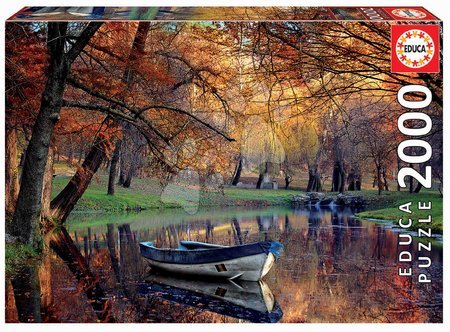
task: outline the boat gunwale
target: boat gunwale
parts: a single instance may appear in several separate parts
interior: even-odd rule
[[[264,241],[228,247],[210,248],[198,250],[163,248],[154,247],[152,242],[141,242],[140,245],[141,255],[147,259],[153,261],[168,264],[202,264],[220,262],[255,255],[273,253],[272,246],[283,246],[275,241]]]

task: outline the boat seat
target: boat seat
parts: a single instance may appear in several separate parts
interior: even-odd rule
[[[179,249],[182,250],[204,250],[209,249],[224,248],[228,246],[217,245],[215,244],[192,241],[180,241]]]

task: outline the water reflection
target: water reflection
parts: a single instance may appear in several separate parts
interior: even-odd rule
[[[398,234],[380,225],[354,219],[350,209],[337,209],[327,210],[316,207],[308,209],[213,210],[201,212],[194,216],[173,210],[156,214],[144,214],[128,215],[129,222],[88,227],[82,224],[76,227],[56,229],[47,239],[48,247],[39,264],[28,267],[6,282],[6,321],[81,322],[234,322],[242,321],[322,322],[442,322],[442,250],[435,247],[430,255],[433,261],[432,268],[419,270],[414,262],[415,271],[426,271],[434,280],[432,284],[420,285],[413,279],[398,278],[398,252],[404,249],[398,247]],[[140,256],[138,242],[145,240],[153,241],[158,247],[177,247],[180,239],[230,245],[266,240],[277,240],[285,245],[284,255],[266,277],[264,287],[247,286],[242,289],[231,284],[221,285],[214,282],[208,286],[197,281],[175,283],[167,278],[149,281],[149,267]],[[271,309],[264,294],[264,288],[277,299]],[[415,241],[410,248],[415,258],[418,252]],[[89,220],[96,221],[98,216],[92,215]]]
[[[252,322],[268,322],[272,323],[277,322],[281,319],[283,313],[280,307],[266,283],[262,281],[256,282],[243,281],[231,282],[233,281],[186,279],[176,278],[164,275],[151,275],[145,279],[149,282],[140,286],[140,293],[146,295],[155,295],[176,303],[184,304],[193,307]]]

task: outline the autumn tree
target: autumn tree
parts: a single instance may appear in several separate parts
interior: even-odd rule
[[[48,78],[42,96],[40,109],[34,124],[32,135],[27,148],[22,174],[22,180],[12,224],[12,233],[25,243],[33,243],[38,232],[41,208],[41,195],[45,168],[50,142],[55,124],[58,120],[61,107],[65,84],[72,64],[102,23],[90,23],[82,28],[81,32],[70,45],[72,46],[67,50],[66,44],[69,37],[67,23],[52,23],[47,24],[47,46],[49,55]]]

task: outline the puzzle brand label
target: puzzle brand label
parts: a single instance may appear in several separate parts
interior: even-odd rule
[[[392,26],[391,43],[391,66],[392,72],[439,72],[439,25],[394,25]]]

